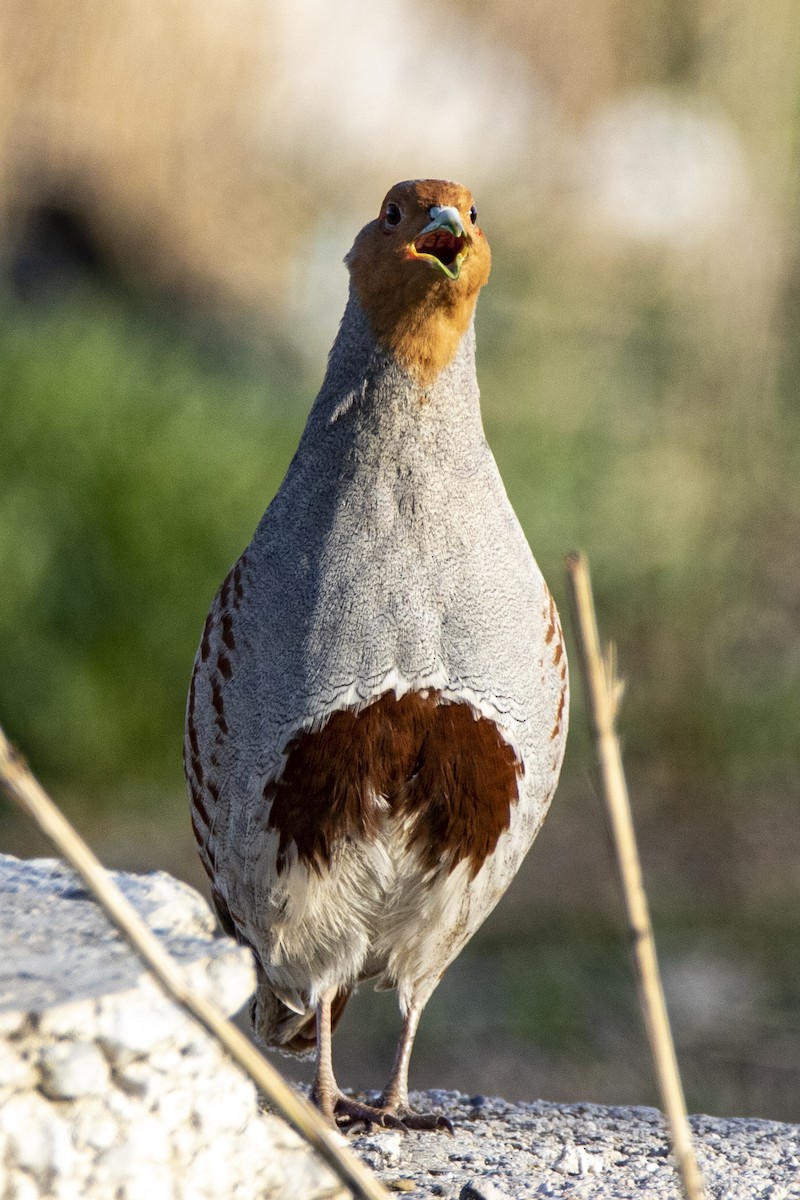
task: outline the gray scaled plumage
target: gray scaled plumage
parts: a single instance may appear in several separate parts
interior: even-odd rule
[[[318,1055],[313,1097],[330,1120],[436,1128],[444,1122],[409,1110],[408,1063],[419,1015],[444,971],[506,890],[541,825],[557,783],[564,749],[568,703],[567,665],[557,611],[507,497],[482,428],[475,368],[473,307],[489,272],[489,250],[468,191],[455,184],[427,179],[395,185],[349,254],[350,296],[324,381],[283,484],[213,602],[196,659],[188,702],[185,753],[194,829],[222,924],[254,950],[259,980],[254,1009],[255,1030],[267,1045]],[[331,1033],[352,988],[364,978],[397,990],[404,1023],[390,1079],[378,1106],[363,1105],[339,1092],[331,1064]]]

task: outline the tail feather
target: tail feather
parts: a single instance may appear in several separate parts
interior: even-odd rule
[[[281,1052],[305,1058],[313,1057],[316,1049],[316,1010],[310,1007],[300,1014],[288,1006],[272,989],[261,967],[257,963],[257,987],[251,1011],[253,1025],[257,1037],[265,1045]],[[342,988],[337,993],[331,1005],[331,1026],[335,1029],[350,996],[350,988]]]
[[[251,1009],[251,1018],[256,1035],[264,1045],[286,1053],[306,1058],[313,1057],[316,1049],[316,1010],[312,1008],[300,1008],[295,1004],[287,1004],[283,998],[274,991],[256,957],[257,986]],[[249,945],[232,915],[224,898],[216,888],[212,886],[212,898],[217,915],[223,930],[242,944]],[[331,1027],[335,1029],[350,996],[350,988],[342,988],[337,993],[331,1005]]]

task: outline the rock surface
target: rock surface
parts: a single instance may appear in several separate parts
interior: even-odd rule
[[[0,856],[0,1200],[337,1200],[347,1194],[325,1167],[276,1116],[261,1111],[255,1089],[225,1057],[213,1041],[161,993],[74,876],[56,860],[23,861]],[[445,1112],[455,1125],[455,1136],[373,1130],[349,1142],[394,1193],[451,1200],[521,1200],[536,1197],[617,1200],[673,1198],[680,1194],[661,1115],[653,1109],[521,1103],[431,1091],[412,1098],[419,1107]],[[137,877],[116,873],[116,881],[188,973],[193,984],[233,1013],[253,990],[250,954],[214,934],[214,919],[195,891],[161,873]],[[755,1120],[723,1120],[696,1116],[692,1121],[710,1200],[800,1200],[800,1127]]]
[[[412,1103],[447,1114],[455,1126],[455,1137],[383,1132],[353,1139],[353,1146],[391,1189],[421,1197],[442,1197],[448,1200],[567,1200],[678,1200],[682,1192],[669,1151],[665,1123],[660,1111],[648,1108],[612,1108],[581,1104],[565,1106],[542,1102],[511,1104],[497,1098],[469,1097],[451,1092],[429,1092],[412,1095]],[[720,1119],[701,1116],[690,1119],[709,1200],[794,1200],[800,1196],[800,1127],[759,1120]]]
[[[55,859],[25,861],[0,856],[0,1200],[217,1200],[288,1200],[338,1197],[346,1194],[328,1170],[277,1117],[260,1111],[255,1089],[203,1030],[162,993],[71,871]],[[192,985],[233,1014],[251,995],[255,980],[249,952],[214,934],[215,918],[196,891],[160,872],[138,877],[114,872],[115,881],[183,967]]]

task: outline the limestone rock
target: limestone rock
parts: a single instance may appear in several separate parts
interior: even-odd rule
[[[0,854],[0,1148],[0,1195],[3,1200],[224,1200],[309,1200],[346,1194],[329,1171],[280,1120],[259,1110],[256,1089],[227,1058],[215,1041],[163,993],[71,871],[57,860],[22,861]],[[214,917],[198,893],[161,872],[143,876],[113,873],[116,882],[185,970],[192,984],[232,1014],[248,999],[255,982],[250,952],[215,934]]]

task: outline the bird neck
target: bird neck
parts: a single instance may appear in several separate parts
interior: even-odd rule
[[[417,512],[444,526],[444,512],[454,496],[464,494],[465,481],[492,472],[493,464],[482,426],[474,354],[474,336],[471,327],[464,335],[454,358],[430,386],[423,386],[377,340],[356,298],[352,294],[329,358],[325,379],[310,413],[301,441],[275,503],[292,513],[291,523],[307,521],[318,531],[325,531],[348,512],[360,512],[388,494],[396,498],[391,512],[406,522]]]
[[[365,413],[369,411],[380,423],[402,423],[404,413],[417,423],[423,410],[426,424],[460,424],[465,432],[473,428],[482,435],[478,389],[475,365],[475,339],[472,319],[462,333],[449,360],[434,376],[417,370],[378,338],[362,307],[353,286],[329,359],[325,379],[314,407],[314,417],[328,424],[338,422],[350,411]]]
[[[479,287],[466,288],[463,280],[455,282],[427,268],[410,273],[402,273],[394,286],[388,287],[380,271],[365,270],[362,260],[355,256],[355,250],[347,259],[351,272],[351,298],[356,299],[367,319],[375,337],[397,362],[423,386],[431,385],[457,354],[464,335],[472,325]]]

